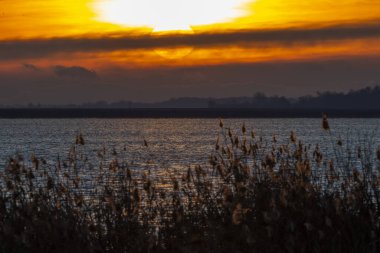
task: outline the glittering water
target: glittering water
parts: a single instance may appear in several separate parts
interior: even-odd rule
[[[216,137],[220,134],[219,119],[33,119],[0,119],[0,165],[3,166],[7,158],[17,152],[27,157],[33,154],[52,162],[59,156],[64,158],[75,141],[75,136],[79,133],[83,133],[86,143],[85,148],[89,158],[96,162],[96,152],[104,147],[108,150],[125,150],[125,156],[129,161],[133,161],[137,164],[142,164],[151,161],[162,167],[172,167],[183,168],[189,165],[206,163],[215,145]],[[380,144],[380,132],[376,130],[380,124],[380,119],[331,119],[332,136],[321,129],[321,119],[303,119],[232,119],[224,121],[224,126],[232,128],[235,132],[239,132],[244,122],[248,130],[253,130],[266,141],[271,142],[275,134],[278,141],[286,143],[289,139],[290,131],[294,130],[299,140],[304,143],[314,145],[318,144],[328,152],[336,138],[341,137],[345,144],[354,145],[358,143],[366,144],[370,139],[374,149]],[[144,147],[144,140],[148,141],[148,148]]]

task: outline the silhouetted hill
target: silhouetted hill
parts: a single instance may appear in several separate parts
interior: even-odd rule
[[[348,110],[380,110],[380,86],[368,87],[355,91],[351,91],[347,93],[329,92],[319,93],[315,96],[305,96],[295,99],[291,99],[283,97],[273,96],[269,97],[262,93],[258,93],[252,97],[221,99],[215,99],[210,106],[214,108],[241,108],[272,109],[276,108],[287,109],[325,109]]]
[[[153,103],[146,103],[127,101],[112,102],[102,101],[91,103],[87,103],[80,105],[66,105],[62,106],[52,105],[29,104],[27,108],[37,109],[40,108],[71,108],[94,109],[152,109],[175,108],[179,109],[183,108],[194,109],[206,108],[217,109],[235,109],[239,108],[252,109],[271,109],[294,110],[329,109],[336,110],[380,110],[380,85],[373,87],[368,87],[358,90],[345,93],[333,92],[320,92],[313,96],[305,96],[297,98],[287,98],[283,96],[268,96],[262,93],[257,93],[250,97],[246,96],[242,97],[212,98],[203,98],[191,97],[173,98],[165,101]],[[24,108],[26,106],[15,106]]]
[[[346,109],[380,109],[380,85],[372,88],[368,87],[360,90],[355,91],[351,91],[345,94],[343,93],[334,93],[330,92],[320,93],[315,97],[308,96],[299,98],[297,102],[294,105],[295,107],[300,108],[323,108]]]

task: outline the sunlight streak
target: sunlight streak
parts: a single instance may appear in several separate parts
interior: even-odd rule
[[[158,0],[97,0],[94,5],[95,12],[99,15],[97,20],[126,26],[149,27],[154,29],[154,31],[172,31],[176,30],[180,31],[187,30],[191,30],[191,26],[204,25],[228,21],[245,15],[244,5],[248,0],[159,0]]]

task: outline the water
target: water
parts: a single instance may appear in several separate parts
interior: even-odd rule
[[[3,166],[6,160],[17,152],[29,158],[33,154],[43,158],[49,162],[54,162],[58,156],[65,157],[75,140],[75,136],[79,133],[83,133],[86,143],[85,148],[90,158],[96,162],[96,152],[104,147],[109,150],[126,150],[125,154],[128,160],[137,164],[143,164],[147,162],[153,162],[160,167],[184,168],[190,165],[207,163],[208,156],[214,148],[217,137],[220,132],[219,119],[32,119],[0,119],[0,165]],[[314,145],[318,144],[325,149],[325,152],[333,152],[330,148],[338,137],[342,138],[345,145],[355,145],[359,143],[367,145],[370,140],[374,150],[380,143],[380,135],[377,129],[380,124],[380,119],[330,119],[330,125],[332,129],[332,136],[321,129],[321,119],[305,119],[236,119],[224,120],[225,127],[231,127],[234,132],[240,132],[243,122],[249,130],[254,130],[258,136],[262,136],[269,143],[275,134],[278,141],[285,143],[289,141],[290,131],[295,131],[298,139],[304,143]],[[148,148],[144,147],[144,140],[148,141]]]

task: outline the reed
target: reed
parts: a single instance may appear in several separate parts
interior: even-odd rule
[[[253,132],[249,132],[244,124],[239,131],[228,128],[220,121],[220,133],[209,161],[209,167],[193,166],[181,174],[170,174],[166,180],[157,177],[148,169],[143,172],[133,170],[128,162],[121,157],[124,151],[100,149],[98,153],[99,164],[94,165],[88,160],[84,135],[78,135],[72,148],[65,159],[57,158],[56,164],[50,164],[36,156],[26,159],[18,154],[10,158],[0,177],[0,252],[377,252],[380,246],[380,185],[379,150],[373,149],[374,156],[355,147],[357,154],[353,159],[362,166],[353,166],[342,152],[335,152],[337,158],[322,153],[320,146],[306,145],[297,140],[296,134],[290,130],[288,143],[279,143],[275,136],[269,145]],[[330,133],[331,129],[325,114],[322,121],[322,128]],[[335,148],[341,150],[343,141],[340,137]],[[144,140],[143,145],[148,149],[150,145]]]

